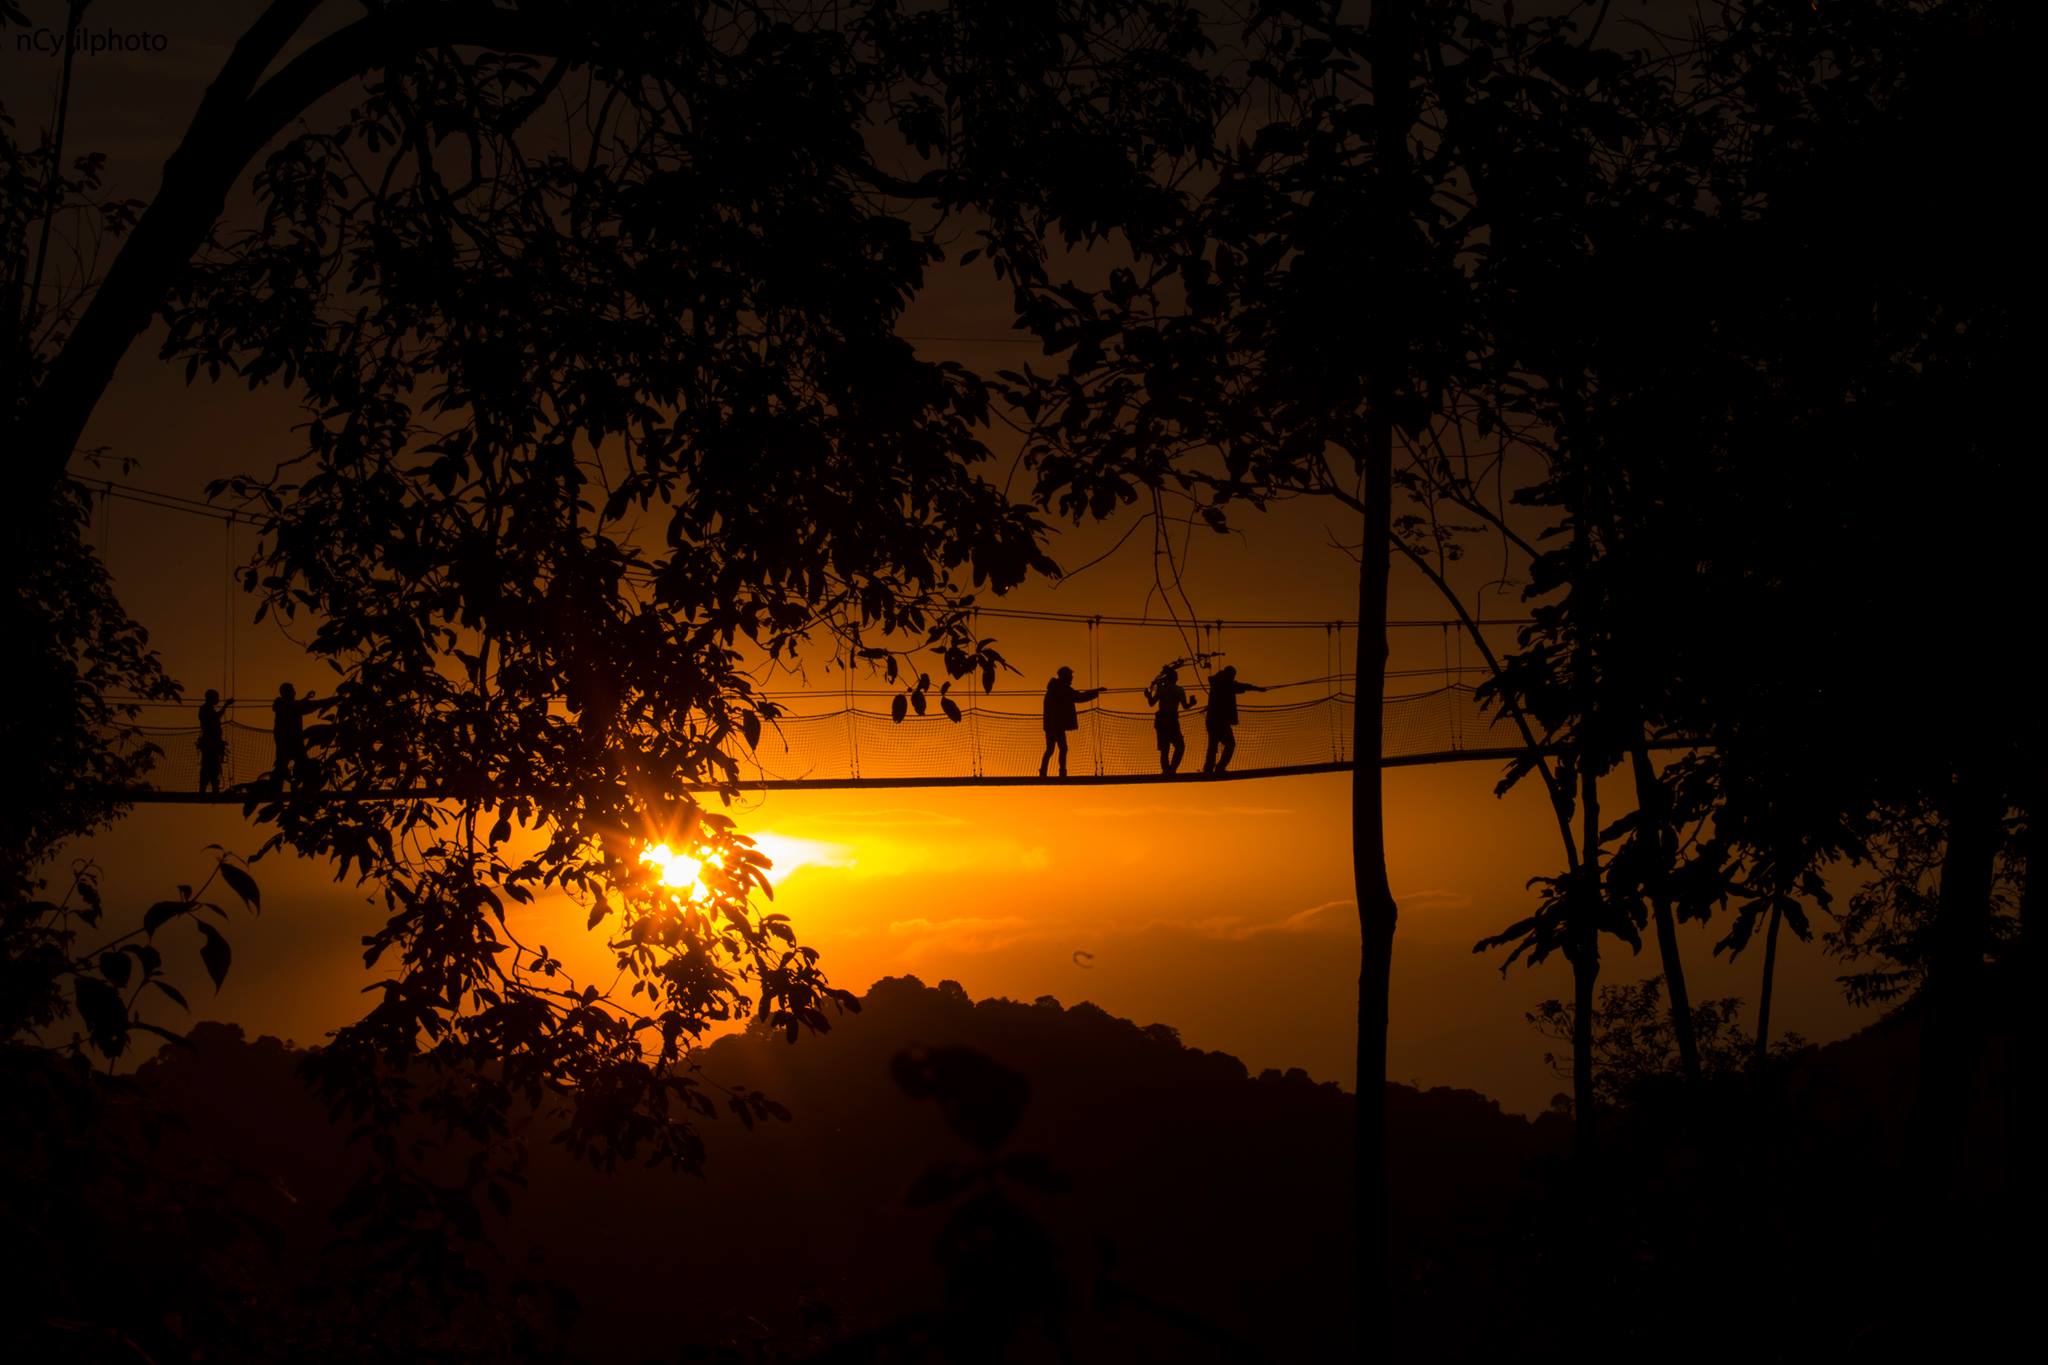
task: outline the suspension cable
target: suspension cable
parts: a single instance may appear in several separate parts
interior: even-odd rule
[[[983,764],[980,735],[977,684],[979,680],[970,675],[967,680],[968,703],[967,708],[967,720],[970,743],[970,769],[977,777],[983,774]],[[973,633],[979,650],[980,634],[979,607],[971,615]]]
[[[234,595],[234,521],[223,520],[224,557],[227,571],[223,602],[223,639],[222,694],[224,699],[234,699],[235,608]]]
[[[1099,691],[1100,653],[1100,621],[1098,617],[1087,623],[1089,682],[1090,689]],[[1101,710],[1098,697],[1097,704],[1091,706],[1090,714],[1094,772],[1098,777],[1104,772],[1101,733]]]

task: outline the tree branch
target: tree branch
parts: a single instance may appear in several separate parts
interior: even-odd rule
[[[1544,754],[1511,690],[1507,686],[1503,672],[1487,641],[1459,597],[1428,562],[1397,534],[1389,537],[1391,544],[1429,578],[1453,609],[1482,656],[1493,678],[1500,684],[1503,708],[1516,725],[1548,790],[1559,827],[1569,870],[1575,873],[1578,868],[1578,854],[1570,823],[1570,807]]]
[[[317,6],[320,0],[276,0],[241,38],[202,101],[183,140],[166,164],[162,188],[141,218],[17,426],[28,488],[16,507],[33,517],[51,496],[119,362],[159,309],[173,284],[208,238],[235,183],[258,153],[316,103],[348,82],[424,50],[451,45],[519,52],[573,62],[590,54],[589,33],[573,26],[568,11],[506,10],[480,0],[378,11],[316,42],[257,87],[257,81]]]

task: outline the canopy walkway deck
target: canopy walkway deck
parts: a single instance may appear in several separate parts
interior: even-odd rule
[[[1045,743],[1039,713],[972,706],[955,722],[933,710],[895,722],[889,713],[856,707],[784,716],[764,731],[758,750],[734,749],[742,790],[775,790],[1140,784],[1269,778],[1349,770],[1353,757],[1353,695],[1337,691],[1315,699],[1279,705],[1241,705],[1235,754],[1226,773],[1201,773],[1207,735],[1204,711],[1193,709],[1182,719],[1187,753],[1177,774],[1161,773],[1152,713],[1090,706],[1081,712],[1079,729],[1070,733],[1069,777],[1037,775]],[[1382,767],[1510,758],[1522,749],[1521,735],[1511,721],[1481,707],[1470,687],[1455,683],[1435,690],[1385,699]],[[196,727],[141,727],[139,738],[160,750],[148,787],[128,794],[136,803],[244,803],[275,765],[269,730],[229,722],[221,793],[200,793]],[[322,790],[323,799],[426,799],[440,792]]]

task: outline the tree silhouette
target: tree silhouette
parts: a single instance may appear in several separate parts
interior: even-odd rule
[[[1028,416],[1041,501],[1066,517],[1102,516],[1146,492],[1184,500],[1184,520],[1225,531],[1242,506],[1298,497],[1324,497],[1360,517],[1360,634],[1356,690],[1353,854],[1363,941],[1359,1034],[1361,1299],[1372,1316],[1382,1158],[1374,1115],[1385,1083],[1386,991],[1396,910],[1386,887],[1378,765],[1388,556],[1399,555],[1439,587],[1469,626],[1471,616],[1444,575],[1464,520],[1515,539],[1519,534],[1488,490],[1506,475],[1510,440],[1484,450],[1506,417],[1535,418],[1502,392],[1530,379],[1528,347],[1562,343],[1540,335],[1533,283],[1566,273],[1578,245],[1570,229],[1596,200],[1621,197],[1606,146],[1652,116],[1630,106],[1663,91],[1616,54],[1593,49],[1577,14],[1514,22],[1476,6],[1380,4],[1362,26],[1319,4],[1265,10],[1245,35],[1245,82],[1228,90],[1243,118],[1224,125],[1211,176],[1162,175],[1177,198],[1123,229],[1132,262],[1093,287],[1031,274],[1025,315],[1065,368],[1047,377],[1026,369],[1012,377],[1013,398]],[[1600,844],[1596,806],[1572,788],[1585,763],[1553,772],[1521,685],[1495,690],[1529,746],[1525,765],[1546,781],[1571,870],[1559,886],[1574,906],[1593,897]],[[1417,515],[1393,516],[1398,495],[1417,502]],[[1581,808],[1590,826],[1582,837],[1570,826]]]
[[[761,663],[851,655],[886,675],[923,654],[894,710],[957,714],[949,688],[1005,663],[969,626],[972,595],[1049,571],[1037,511],[1079,520],[1137,501],[1225,531],[1247,504],[1321,496],[1358,517],[1360,620],[1352,834],[1361,932],[1356,1211],[1365,1320],[1383,1303],[1385,1041],[1393,930],[1377,767],[1390,557],[1450,588],[1444,567],[1475,523],[1523,555],[1537,621],[1489,688],[1527,745],[1505,779],[1544,781],[1566,861],[1501,945],[1571,960],[1575,999],[1541,1016],[1570,1035],[1580,1125],[1647,1070],[1712,1077],[1737,1034],[1721,1002],[1687,1002],[1676,925],[1731,904],[1724,949],[1766,938],[1754,1053],[1766,1054],[1777,942],[1828,902],[1827,870],[1874,848],[1881,880],[1840,919],[1835,946],[1888,964],[1850,980],[1863,996],[1917,988],[1925,1027],[1912,1154],[1929,1193],[1955,1165],[1990,984],[2035,925],[2041,722],[2002,726],[1964,660],[1994,643],[2019,677],[2010,609],[1983,585],[2033,582],[2026,517],[2040,489],[2010,397],[2024,390],[2016,293],[1978,225],[2011,220],[2010,175],[1973,129],[2018,122],[2013,11],[1983,2],[1729,8],[1664,56],[1602,49],[1606,4],[1523,22],[1476,5],[1379,3],[1362,25],[1322,3],[1262,8],[1219,55],[1196,8],[1070,0],[1056,6],[387,4],[306,41],[317,0],[275,0],[235,46],[146,208],[101,199],[99,160],[67,152],[59,120],[33,148],[0,121],[8,450],[18,457],[4,612],[31,696],[3,722],[23,766],[3,809],[9,1063],[78,1081],[29,1049],[76,1016],[73,1060],[118,1058],[166,981],[157,933],[190,933],[216,987],[231,960],[204,884],[141,912],[133,935],[102,919],[91,875],[45,899],[50,850],[109,819],[149,762],[114,695],[176,695],[84,543],[75,447],[127,348],[157,318],[187,375],[289,385],[306,403],[306,446],[288,461],[220,484],[266,523],[243,583],[261,611],[303,619],[333,681],[305,779],[249,791],[267,846],[322,856],[380,896],[387,919],[364,943],[377,1000],[310,1064],[330,1099],[368,1134],[372,1168],[343,1218],[399,1247],[360,1281],[431,1300],[523,1171],[515,1123],[538,1106],[580,1158],[702,1164],[701,1118],[776,1116],[774,1100],[697,1072],[694,1043],[740,1017],[792,1039],[850,1005],[766,897],[766,861],[693,788],[726,782],[777,721],[752,676]],[[921,359],[896,329],[962,222],[1059,369],[1007,375],[1003,394],[1026,418],[1035,512],[980,476],[995,390],[969,370]],[[607,936],[616,982],[582,981],[519,927],[519,905],[568,898]],[[1601,934],[1636,945],[1654,927],[1671,995],[1599,991]],[[121,246],[104,280],[46,273],[57,215],[92,219]],[[253,908],[250,874],[223,856],[211,875]],[[1628,765],[1638,810],[1616,821],[1610,776]],[[247,178],[256,220],[224,223],[223,204]],[[1629,1037],[1602,1052],[1602,1003]],[[1652,744],[1691,746],[1660,772]]]
[[[1712,104],[1697,101],[1698,74],[1683,60],[1594,48],[1559,33],[1546,42],[1509,40],[1486,77],[1504,87],[1489,106],[1506,112],[1466,135],[1474,204],[1494,228],[1480,268],[1489,304],[1491,370],[1476,394],[1482,430],[1508,432],[1539,472],[1511,496],[1542,519],[1517,528],[1448,463],[1438,478],[1451,502],[1492,522],[1524,564],[1533,620],[1481,693],[1524,710],[1558,754],[1553,776],[1534,747],[1507,769],[1501,790],[1539,773],[1560,819],[1566,868],[1542,879],[1538,909],[1478,946],[1510,946],[1509,963],[1562,953],[1573,970],[1573,1106],[1582,1134],[1595,1119],[1599,1085],[1594,1030],[1601,935],[1614,935],[1639,952],[1642,929],[1654,924],[1681,1070],[1696,1079],[1702,1067],[1675,929],[1681,908],[1700,909],[1696,877],[1681,876],[1671,798],[1649,756],[1649,744],[1672,736],[1671,714],[1683,692],[1701,593],[1681,564],[1705,556],[1696,495],[1710,476],[1690,419],[1724,380],[1690,269],[1714,248],[1703,187],[1714,183],[1721,147]],[[1609,822],[1601,818],[1602,782],[1625,762],[1633,777],[1638,809]],[[1643,290],[1644,279],[1673,280],[1663,291]]]
[[[703,1150],[691,1124],[722,1105],[747,1122],[778,1111],[752,1091],[716,1095],[691,1065],[690,1044],[719,1021],[760,1014],[792,1038],[848,1005],[782,917],[762,907],[766,860],[687,788],[727,780],[776,719],[748,670],[829,646],[896,666],[885,637],[904,634],[950,676],[992,684],[1002,656],[967,630],[973,591],[1049,570],[1038,519],[979,476],[987,386],[960,366],[921,359],[895,326],[938,260],[949,213],[1010,196],[1049,166],[1090,193],[1053,206],[1048,222],[1100,214],[1098,170],[1133,137],[1113,99],[1147,88],[1152,50],[1200,40],[1189,10],[1082,3],[1016,15],[970,7],[906,17],[890,6],[519,5],[391,4],[292,50],[316,4],[276,0],[239,41],[90,302],[43,338],[9,411],[27,508],[57,496],[78,435],[132,339],[157,315],[186,374],[292,386],[307,407],[306,449],[274,470],[217,484],[265,518],[243,585],[267,612],[310,621],[310,653],[336,673],[331,706],[309,731],[313,780],[253,786],[247,810],[287,846],[375,887],[389,918],[364,944],[377,1002],[311,1063],[330,1098],[365,1123],[379,1165],[355,1221],[429,1243],[472,1234],[474,1197],[502,1198],[518,1171],[509,1118],[522,1105],[565,1105],[570,1145],[601,1164],[639,1156],[694,1168]],[[550,946],[521,938],[512,908],[544,895],[576,900],[609,935],[617,986],[571,979]],[[396,1132],[417,1114],[453,1147],[481,1140],[483,1156],[451,1170],[405,1159]],[[253,224],[219,222],[225,197],[258,157]],[[688,887],[642,856],[657,841],[701,868]],[[23,233],[47,195],[24,179],[8,210]],[[930,168],[911,180],[882,169],[907,148]],[[360,81],[345,109],[294,123]]]
[[[1737,952],[1764,931],[1757,1056],[1766,1050],[1780,928],[1807,937],[1809,908],[1830,908],[1827,869],[1861,854],[1889,791],[1945,811],[1971,838],[1948,846],[1964,878],[1945,878],[1958,926],[1948,957],[1961,980],[1980,970],[2001,765],[2039,739],[1988,736],[1949,661],[2001,649],[1976,583],[2024,574],[2006,555],[2018,532],[1999,512],[1978,520],[1963,506],[1989,487],[2017,496],[2032,476],[1999,456],[1995,421],[1955,431],[1935,413],[1984,412],[2010,323],[1998,288],[1966,264],[1953,207],[1983,195],[1945,152],[1997,121],[1998,80],[1962,92],[1953,82],[1997,27],[1988,8],[1966,4],[1785,14],[1731,7],[1673,52],[1669,93],[1642,82],[1612,109],[1616,178],[1580,177],[1594,192],[1554,245],[1523,253],[1508,307],[1489,315],[1519,382],[1497,390],[1546,465],[1521,500],[1556,509],[1558,540],[1528,546],[1537,623],[1491,690],[1524,699],[1565,753],[1586,808],[1599,778],[1626,761],[1633,770],[1639,809],[1611,825],[1588,821],[1577,862],[1549,887],[1545,908],[1501,937],[1526,952],[1578,949],[1576,1022],[1589,1019],[1594,925],[1629,940],[1650,921],[1675,988],[1673,923],[1728,902],[1734,913],[1719,948]],[[1895,270],[1889,236],[1854,187],[1917,184],[1927,245]],[[1967,1026],[1929,1051],[1927,1095],[1964,1082]],[[1695,746],[1660,775],[1646,754],[1652,739]],[[1890,640],[1903,663],[1872,667],[1872,639]],[[1972,523],[1969,573],[1948,536]],[[1505,177],[1511,193],[1542,174],[1517,163]],[[1930,474],[1923,452],[1938,445],[1955,461]],[[1541,217],[1523,213],[1515,237],[1540,233]],[[1736,637],[1699,629],[1713,620],[1740,624]],[[1932,1109],[1960,1121],[1954,1090]],[[1619,841],[1604,878],[1597,850]],[[1514,241],[1489,246],[1511,268]],[[1581,1085],[1592,1040],[1578,1040]]]
[[[1802,903],[1825,903],[1819,871],[1927,812],[1942,828],[1941,888],[1921,1002],[1926,1030],[1911,1151],[1934,1213],[1961,1139],[1983,1025],[1996,867],[2010,816],[2043,752],[2038,720],[2001,726],[1982,702],[1983,679],[2017,667],[2005,611],[1984,584],[2028,581],[2021,508],[2039,499],[2039,470],[2018,460],[2003,391],[2018,380],[2010,348],[2018,326],[2009,288],[1977,249],[1980,227],[2018,212],[1981,130],[2019,116],[2008,6],[1955,3],[1787,13],[1734,12],[1711,35],[1709,63],[1733,134],[1728,197],[1750,206],[1730,220],[1716,333],[1747,371],[1718,440],[1726,466],[1718,516],[1745,529],[1713,580],[1757,659],[1798,659],[1798,669],[1697,669],[1695,732],[1713,743],[1690,760],[1677,788],[1698,813],[1710,811],[1743,888],[1729,946],[1765,925],[1767,957],[1779,923],[1804,931]],[[1874,216],[1874,186],[1904,208]]]
[[[1594,1088],[1599,1104],[1610,1109],[1645,1100],[1647,1092],[1676,1080],[1691,1084],[1738,1079],[1751,1069],[1758,1044],[1740,1025],[1742,1002],[1738,997],[1703,1001],[1692,1008],[1690,1033],[1696,1053],[1690,1063],[1682,1057],[1660,976],[1633,983],[1600,986],[1591,1028],[1596,1066]],[[1542,1036],[1564,1046],[1564,1053],[1545,1053],[1545,1064],[1579,1088],[1574,1074],[1580,1034],[1575,1005],[1552,999],[1542,1002],[1525,1017]],[[1796,1034],[1774,1045],[1780,1056],[1796,1051],[1804,1042]]]
[[[1384,624],[1397,440],[1411,438],[1435,416],[1460,316],[1452,258],[1461,238],[1431,199],[1445,168],[1410,151],[1426,90],[1412,90],[1423,40],[1414,5],[1379,4],[1363,27],[1320,5],[1274,7],[1245,29],[1247,79],[1215,77],[1210,107],[1249,110],[1261,123],[1247,141],[1209,125],[1214,150],[1168,166],[1153,194],[1117,227],[1133,261],[1093,288],[1055,278],[1041,259],[1016,270],[1023,316],[1065,365],[1052,377],[1026,369],[1011,376],[1013,399],[1031,423],[1027,449],[1042,503],[1069,518],[1102,517],[1144,495],[1184,499],[1186,519],[1225,531],[1234,507],[1296,496],[1326,496],[1360,517],[1359,620],[1352,794],[1354,870],[1362,940],[1358,1034],[1358,1312],[1371,1323],[1384,1289],[1379,1269],[1383,1231],[1385,1040],[1395,906],[1387,882],[1378,758],[1386,650]]]
[[[1826,231],[1855,245],[1835,271],[1864,267],[1882,284],[1878,309],[1859,316],[1843,308],[1834,315],[1869,334],[1868,426],[1853,427],[1894,487],[1916,490],[1875,522],[1924,552],[1884,558],[1880,581],[1886,600],[1850,599],[1866,622],[1893,621],[1901,605],[1912,614],[1911,647],[1869,704],[1890,709],[1910,699],[1926,718],[1865,779],[1909,806],[1925,801],[1941,812],[1946,829],[1940,912],[1923,996],[1927,1027],[1912,1134],[1912,1159],[1934,1217],[1945,1217],[1942,1189],[1954,1175],[1987,1013],[1994,872],[2010,807],[2037,796],[2045,740],[2039,716],[2004,726],[1982,705],[1983,679],[2023,665],[2014,650],[2008,613],[1986,583],[2025,583],[2038,573],[2026,556],[2026,506],[2037,504],[2044,487],[2038,463],[2018,458],[2018,416],[1998,396],[2021,377],[2014,350],[2025,324],[2008,285],[1980,254],[1982,224],[2010,221],[2021,208],[1996,166],[1996,147],[1973,130],[2023,116],[2023,70],[2012,46],[2020,16],[2012,6],[1963,3],[1927,12],[1891,7],[1867,29],[1821,30],[1827,41],[1871,52],[1839,107],[1821,106],[1810,137],[1791,141],[1780,174],[1831,162],[1831,175],[1801,200],[1785,235],[1797,244]],[[1914,204],[1909,221],[1920,247],[1893,271],[1883,239],[1816,192],[1874,168],[1895,179]],[[1943,451],[1937,477],[1925,478],[1924,451]],[[1846,285],[1831,273],[1825,300]]]

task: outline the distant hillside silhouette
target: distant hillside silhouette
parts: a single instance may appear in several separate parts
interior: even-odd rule
[[[793,1114],[747,1133],[731,1120],[709,1125],[709,1171],[701,1181],[656,1170],[587,1171],[532,1125],[530,1186],[488,1231],[490,1269],[502,1285],[527,1276],[560,1283],[581,1305],[564,1331],[576,1355],[604,1362],[744,1358],[684,1350],[767,1342],[780,1358],[913,1358],[831,1355],[829,1345],[935,1309],[942,1287],[933,1252],[945,1209],[906,1207],[906,1195],[932,1162],[977,1159],[931,1103],[910,1099],[890,1078],[891,1060],[908,1047],[969,1047],[1029,1079],[1029,1102],[1006,1152],[1039,1153],[1069,1188],[1017,1198],[1052,1234],[1071,1295],[1077,1360],[1331,1360],[1351,1350],[1347,1312],[1350,1095],[1297,1071],[1251,1076],[1235,1057],[1183,1047],[1171,1027],[1140,1027],[1086,1003],[972,1001],[956,983],[888,978],[829,1035],[790,1044],[763,1032],[725,1038],[705,1052],[704,1074],[722,1084],[762,1088]],[[1858,1281],[1837,1250],[1859,1234],[1854,1208],[1875,1198],[1864,1181],[1883,1169],[1906,1097],[1890,1078],[1909,1075],[1913,1022],[1905,1013],[1844,1043],[1808,1053],[1779,1082],[1801,1098],[1761,1131],[1807,1156],[1774,1158],[1727,1125],[1701,1130],[1649,1107],[1623,1124],[1607,1227],[1570,1233],[1549,1198],[1565,1172],[1569,1125],[1555,1116],[1529,1121],[1470,1091],[1391,1086],[1394,1258],[1406,1271],[1404,1339],[1458,1358],[1514,1343],[1540,1350],[1547,1285],[1586,1272],[1587,1246],[1619,1244],[1609,1307],[1617,1343],[1650,1333],[1663,1295],[1692,1295],[1685,1278],[1757,1239],[1750,1204],[1772,1210],[1774,1240],[1800,1246],[1832,1293],[1855,1293]],[[302,1051],[207,1023],[142,1069],[142,1084],[183,1121],[165,1136],[161,1160],[233,1195],[233,1204],[280,1231],[252,1292],[287,1295],[296,1277],[316,1275],[327,1213],[347,1174],[346,1146],[294,1074]],[[1809,1138],[1824,1144],[1830,1171],[1851,1179],[1798,1207],[1781,1201],[1813,1182]],[[1706,1356],[1725,1315],[1690,1338],[1674,1359]],[[1756,1290],[1761,1308],[1792,1294],[1790,1287]]]
[[[778,1035],[729,1036],[706,1050],[704,1072],[719,1083],[760,1088],[791,1108],[792,1120],[743,1131],[735,1121],[709,1125],[709,1174],[701,1181],[643,1169],[590,1173],[533,1131],[531,1183],[493,1239],[505,1276],[543,1264],[583,1302],[576,1344],[598,1359],[673,1359],[677,1342],[726,1340],[794,1323],[800,1303],[823,1304],[844,1331],[859,1331],[929,1305],[938,1290],[931,1255],[941,1211],[905,1208],[905,1195],[930,1161],[971,1156],[931,1105],[911,1101],[889,1079],[890,1060],[908,1045],[967,1045],[1030,1078],[1031,1098],[1011,1148],[1043,1154],[1071,1186],[1038,1210],[1060,1238],[1065,1272],[1084,1293],[1111,1254],[1118,1282],[1165,1310],[1255,1342],[1276,1359],[1343,1349],[1348,1195],[1349,1094],[1296,1070],[1252,1077],[1234,1056],[1183,1047],[1171,1027],[1137,1027],[1090,1004],[972,1002],[958,985],[895,977],[875,983],[859,1015],[791,1047]],[[166,1152],[196,1174],[234,1188],[238,1204],[282,1226],[308,1266],[347,1165],[343,1142],[294,1074],[301,1052],[268,1038],[248,1043],[233,1025],[200,1024],[190,1050],[168,1050],[144,1068],[143,1080],[188,1126],[168,1136]],[[1501,1203],[1534,1193],[1529,1167],[1565,1149],[1562,1125],[1529,1122],[1473,1092],[1392,1087],[1399,1228],[1441,1256],[1497,1224]],[[1174,1347],[1200,1359],[1208,1348],[1198,1334]],[[1139,1329],[1172,1334],[1156,1312]]]

